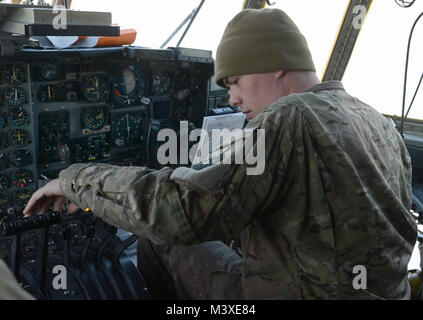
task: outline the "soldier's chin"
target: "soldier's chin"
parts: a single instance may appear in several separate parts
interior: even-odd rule
[[[247,119],[250,120],[254,117],[251,111],[249,112],[243,114],[245,114]]]

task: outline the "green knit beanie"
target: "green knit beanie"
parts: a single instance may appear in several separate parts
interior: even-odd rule
[[[215,80],[218,85],[224,87],[223,79],[230,76],[270,72],[282,70],[316,71],[305,37],[301,33],[293,21],[280,9],[265,9],[246,9],[242,10],[228,23],[216,52],[215,71]]]

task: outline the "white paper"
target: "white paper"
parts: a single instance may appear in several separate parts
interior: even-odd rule
[[[237,129],[242,129],[245,121],[246,115],[240,112],[236,113],[214,116],[203,117],[202,132],[200,137],[200,141],[197,145],[197,151],[194,159],[192,164],[197,164],[201,162],[205,161],[208,155],[201,155],[202,147],[206,140],[208,140],[209,146],[208,150],[211,153],[216,150],[213,150],[212,139],[212,130],[217,129],[221,130],[226,129],[232,130]],[[205,139],[205,134],[208,134],[209,139]]]

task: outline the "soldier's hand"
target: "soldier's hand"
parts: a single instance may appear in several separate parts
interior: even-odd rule
[[[36,191],[32,196],[28,202],[23,212],[25,217],[34,215],[39,214],[47,213],[51,205],[53,205],[53,209],[58,211],[62,210],[67,199],[64,195],[60,188],[59,183],[59,179],[54,179],[49,182],[44,186]],[[68,213],[73,213],[79,210],[79,207],[72,203],[68,207]]]

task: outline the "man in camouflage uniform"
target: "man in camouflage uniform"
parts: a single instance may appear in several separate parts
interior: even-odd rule
[[[149,239],[141,242],[141,262],[146,260],[146,280],[156,294],[161,280],[174,290],[179,298],[222,299],[404,299],[411,297],[407,276],[407,267],[416,239],[416,224],[409,212],[411,204],[411,165],[409,155],[401,137],[390,122],[369,106],[348,94],[339,81],[319,82],[305,39],[290,18],[279,9],[242,10],[227,26],[216,54],[216,82],[231,89],[230,104],[239,105],[250,120],[245,129],[265,129],[265,169],[261,175],[248,175],[245,164],[212,164],[201,169],[185,168],[153,170],[142,167],[121,167],[103,164],[76,164],[61,172],[59,179],[52,181],[33,195],[25,210],[27,215],[45,212],[51,204],[60,209],[66,198],[72,201],[71,210],[88,207],[105,221]],[[222,243],[233,239],[240,239],[242,257]],[[359,287],[353,285],[356,265],[367,273]]]

